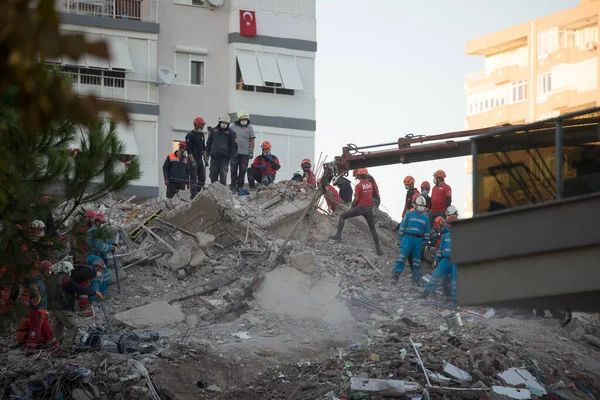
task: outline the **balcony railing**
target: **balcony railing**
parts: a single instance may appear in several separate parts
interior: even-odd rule
[[[139,103],[154,104],[158,104],[158,89],[156,83],[153,82],[134,80],[123,78],[98,75],[78,74],[70,74],[73,83],[73,87],[75,91],[82,95],[92,95],[111,100]]]
[[[109,18],[153,22],[158,22],[158,0],[56,0],[56,7],[58,11],[68,13],[97,16]]]

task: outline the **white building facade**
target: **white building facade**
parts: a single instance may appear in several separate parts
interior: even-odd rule
[[[162,165],[168,153],[173,151],[173,143],[182,140],[191,129],[194,117],[202,116],[209,126],[215,126],[220,115],[230,113],[233,121],[238,110],[243,109],[250,113],[257,137],[255,154],[259,153],[260,142],[270,141],[282,165],[277,179],[289,179],[305,157],[313,159],[316,127],[315,114],[315,77],[316,35],[315,0],[57,0],[62,30],[83,33],[92,39],[103,38],[108,42],[112,58],[107,62],[90,57],[80,60],[48,60],[59,64],[74,76],[74,86],[79,92],[124,102],[130,110],[131,127],[120,126],[119,133],[129,154],[138,156],[143,176],[124,192],[146,198],[164,193]],[[253,12],[257,35],[248,37],[240,34],[240,10]],[[157,76],[158,67],[168,67],[176,74],[173,81],[164,83]]]

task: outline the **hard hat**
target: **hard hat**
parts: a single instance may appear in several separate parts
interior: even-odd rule
[[[239,110],[237,113],[237,120],[248,119],[250,117],[248,112],[244,110]]]
[[[424,206],[426,205],[426,201],[424,197],[423,196],[419,196],[415,201],[415,204],[418,206]]]
[[[106,217],[102,214],[96,214],[94,218],[94,222],[97,221],[101,222],[103,224],[107,222]]]
[[[299,169],[295,171],[294,174],[295,175],[303,175],[303,171]]]
[[[41,269],[46,271],[50,271],[52,268],[53,267],[51,262],[47,260],[45,260],[40,263],[40,267]]]
[[[221,123],[221,122],[225,123],[230,124],[231,120],[229,114],[223,114],[218,118],[218,122]]]
[[[261,145],[261,149],[264,150],[270,151],[272,147],[270,142],[266,141],[263,141]]]
[[[311,159],[306,158],[301,161],[301,165],[307,164],[312,165],[311,161],[309,160]]]
[[[439,229],[443,226],[444,222],[445,222],[443,217],[439,216],[435,218],[434,221],[433,226],[434,224],[434,229],[438,230]]]
[[[104,268],[105,266],[103,259],[100,257],[99,256],[90,254],[86,258],[86,264],[92,266],[96,266]]]
[[[442,170],[438,170],[434,172],[433,176],[435,177],[439,177],[445,179],[446,177],[446,173]]]
[[[451,205],[447,208],[446,213],[448,215],[454,215],[458,213],[458,212],[457,208],[453,205]]]
[[[359,168],[355,170],[353,174],[354,174],[355,177],[361,175],[368,175],[368,169],[366,168]]]
[[[74,269],[73,265],[69,262],[68,261],[64,261],[54,265],[52,268],[53,273],[57,274],[59,273],[63,273],[68,274]]]
[[[410,176],[406,176],[403,181],[404,185],[410,185],[414,183],[415,181],[414,177]]]
[[[421,189],[425,188],[430,189],[431,187],[429,182],[428,181],[424,181],[423,183],[422,181],[420,188],[421,186]]]
[[[30,224],[31,228],[36,229],[44,229],[45,227],[45,225],[43,221],[39,220],[35,220]]]
[[[184,147],[182,148],[187,149],[187,145],[186,141],[180,141],[178,147]]]
[[[201,117],[196,117],[193,122],[193,123],[195,126],[199,126],[202,125],[202,126],[206,124],[205,120]]]
[[[458,221],[459,220],[458,216],[454,215],[451,215],[446,218],[446,223],[449,224],[454,221]]]
[[[421,195],[417,192],[415,192],[412,197],[411,199],[413,203],[417,200],[416,199],[420,197]]]
[[[86,210],[84,214],[84,217],[89,218],[94,218],[96,216],[96,212],[90,209],[88,210]]]

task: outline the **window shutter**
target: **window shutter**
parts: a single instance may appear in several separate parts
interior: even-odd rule
[[[190,65],[189,54],[183,53],[176,53],[175,66],[175,72],[177,75],[174,83],[186,85],[190,84]]]

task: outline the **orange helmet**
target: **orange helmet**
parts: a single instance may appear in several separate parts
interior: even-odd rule
[[[446,177],[446,173],[442,170],[438,170],[434,172],[433,176],[435,177],[439,177],[445,179]]]
[[[301,165],[308,164],[309,164],[309,169],[311,165],[312,167],[312,164],[310,160],[311,159],[306,158],[301,161]]]
[[[439,230],[443,225],[445,221],[444,221],[443,217],[439,216],[434,219],[434,224],[433,222],[434,229]]]
[[[421,186],[420,186],[422,190],[424,188],[429,189],[431,188],[430,183],[428,181],[424,181],[425,182],[422,182]]]
[[[368,171],[367,168],[360,168],[354,171],[354,176],[367,175],[368,175]]]
[[[410,176],[406,176],[403,181],[404,185],[409,185],[414,184],[415,180],[414,177]]]
[[[272,147],[270,143],[271,142],[265,141],[261,143],[261,149],[264,150],[270,151]]]

